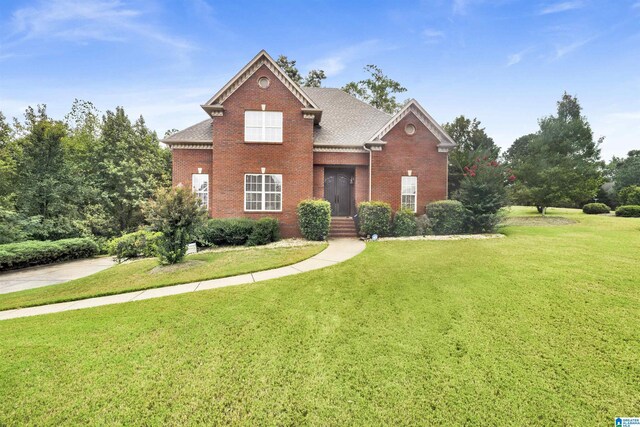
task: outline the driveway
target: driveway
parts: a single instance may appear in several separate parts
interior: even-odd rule
[[[101,257],[95,258],[64,262],[43,266],[32,267],[3,273],[0,273],[0,294],[2,294],[56,284],[83,277],[90,275],[110,267],[115,264],[111,257]]]

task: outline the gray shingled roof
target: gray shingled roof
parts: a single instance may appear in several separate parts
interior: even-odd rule
[[[302,87],[303,91],[315,102],[322,111],[322,118],[320,124],[314,127],[314,145],[327,146],[336,146],[362,145],[366,142],[391,119],[391,116],[365,103],[337,88],[312,88]],[[208,119],[189,127],[163,140],[166,143],[199,143],[212,142],[213,138],[212,132],[211,119]]]
[[[302,89],[309,95],[322,111],[322,118],[319,125],[314,128],[314,145],[362,145],[366,142],[391,119],[391,116],[365,103],[337,88],[315,88],[303,87]]]
[[[210,118],[203,121],[178,132],[162,140],[167,144],[176,143],[213,143],[212,122]]]

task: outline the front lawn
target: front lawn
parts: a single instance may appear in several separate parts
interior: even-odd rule
[[[144,259],[118,265],[86,277],[59,284],[6,294],[0,294],[0,310],[40,305],[122,293],[136,290],[140,290],[225,277],[281,267],[292,264],[308,258],[322,251],[327,245],[310,244],[306,246],[275,248],[264,248],[258,247],[226,252],[205,252],[187,256],[185,262],[171,266],[159,266],[157,259]]]
[[[638,416],[640,407],[640,219],[587,216],[578,211],[550,209],[551,217],[563,216],[578,222],[569,225],[505,227],[506,239],[451,241],[398,241],[369,243],[363,254],[335,266],[277,280],[144,301],[0,322],[0,424],[252,425],[613,425],[616,416]]]

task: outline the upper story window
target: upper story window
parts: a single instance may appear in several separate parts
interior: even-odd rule
[[[192,174],[192,190],[201,201],[203,205],[208,209],[209,207],[209,195],[208,191],[209,181],[209,174]]]
[[[282,175],[278,174],[245,174],[245,211],[282,211]]]
[[[263,142],[282,143],[282,135],[283,113],[272,111],[245,111],[245,142]]]
[[[417,212],[417,177],[413,176],[403,176],[401,186],[401,209],[411,209],[414,213]]]

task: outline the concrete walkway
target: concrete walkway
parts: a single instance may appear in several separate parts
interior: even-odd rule
[[[40,287],[57,284],[87,276],[101,271],[114,265],[115,263],[111,257],[100,257],[95,258],[71,261],[42,266],[32,267],[4,273],[0,273],[0,294],[2,294]]]
[[[332,239],[325,250],[310,258],[292,265],[269,270],[229,277],[157,288],[114,295],[19,309],[0,311],[0,320],[4,320],[79,309],[148,299],[230,286],[252,283],[270,279],[293,275],[330,266],[347,260],[357,255],[365,249],[365,243],[355,239]]]

